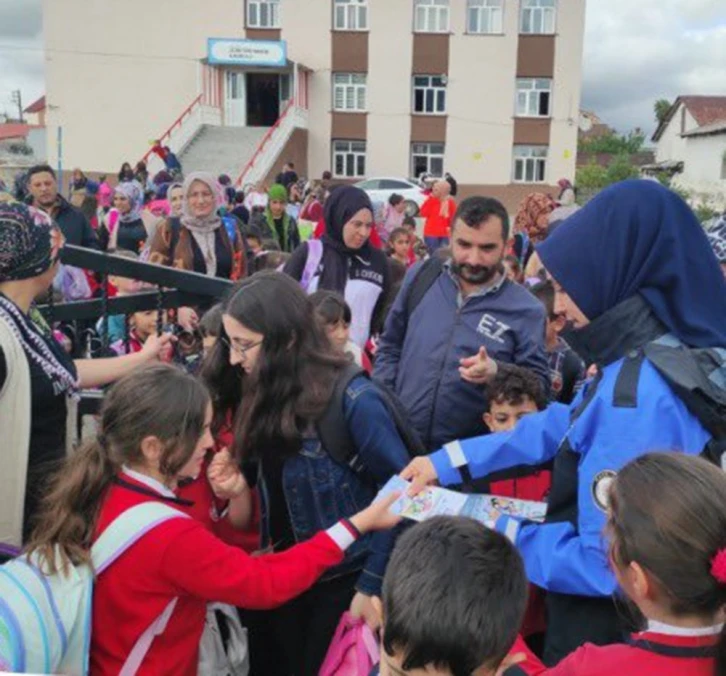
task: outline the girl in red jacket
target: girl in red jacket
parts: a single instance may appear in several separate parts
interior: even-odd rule
[[[131,653],[137,652],[137,675],[193,675],[197,673],[198,648],[208,602],[217,601],[249,608],[271,608],[288,601],[311,586],[325,570],[343,560],[343,552],[363,531],[390,527],[398,520],[388,513],[389,500],[376,504],[284,553],[254,558],[237,548],[223,544],[198,521],[183,514],[153,527],[99,575],[94,588],[90,674],[120,674]],[[181,507],[183,501],[175,495],[178,477],[198,475],[207,451],[214,445],[210,432],[212,410],[207,389],[198,381],[174,367],[159,364],[134,373],[118,382],[106,396],[98,438],[71,456],[51,486],[29,548],[44,555],[54,571],[71,561],[75,564],[89,562],[89,547],[121,513],[150,500]],[[238,469],[233,472],[228,469],[210,476],[218,495],[226,492],[231,498],[245,488]],[[175,598],[175,605],[162,632],[157,634],[146,651],[133,651],[140,638],[161,616]]]
[[[610,561],[623,591],[638,608],[647,621],[645,631],[631,635],[625,643],[601,647],[587,643],[549,670],[529,652],[520,637],[511,652],[527,654],[526,661],[505,672],[509,676],[524,674],[556,676],[684,676],[724,676],[726,672],[726,638],[724,631],[726,596],[726,476],[721,469],[701,458],[674,453],[643,455],[621,470],[608,490],[606,477],[596,483],[594,499],[599,503],[609,501]]]

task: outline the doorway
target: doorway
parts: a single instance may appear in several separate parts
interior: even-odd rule
[[[257,73],[247,73],[246,91],[247,95],[247,126],[253,126],[272,127],[278,119],[280,114],[280,78],[279,74]]]

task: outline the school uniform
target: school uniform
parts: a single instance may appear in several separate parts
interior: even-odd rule
[[[519,636],[510,654],[523,653],[528,657],[526,661],[505,671],[505,676],[609,676],[615,674],[622,676],[712,676],[722,625],[696,629],[679,628],[650,621],[647,631],[632,634],[627,643],[601,647],[588,643],[578,649],[552,668],[547,668],[528,648]]]
[[[114,562],[97,580],[94,591],[90,672],[96,675],[118,674],[133,646],[146,629],[158,618],[173,598],[179,598],[164,631],[155,638],[138,671],[137,676],[167,674],[192,676],[197,673],[198,647],[203,628],[207,602],[217,601],[248,608],[272,608],[284,603],[310,587],[326,569],[341,562],[344,550],[356,539],[349,525],[342,522],[283,553],[272,556],[253,558],[237,548],[226,545],[214,536],[197,520],[180,516],[156,526]],[[105,496],[100,512],[95,534],[98,538],[116,517],[133,506],[155,500],[182,507],[179,498],[157,481],[125,468],[117,477]]]

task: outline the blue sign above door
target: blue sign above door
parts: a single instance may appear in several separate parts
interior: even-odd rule
[[[208,60],[209,64],[247,66],[287,66],[287,50],[285,41],[272,41],[237,39],[208,38]]]

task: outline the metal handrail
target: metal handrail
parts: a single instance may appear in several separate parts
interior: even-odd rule
[[[180,127],[182,122],[187,115],[191,114],[192,110],[200,103],[204,95],[200,93],[187,107],[158,139],[159,143],[163,143],[164,139],[171,137],[171,134],[178,125]],[[153,148],[148,150],[141,160],[146,163],[153,152]]]
[[[258,146],[255,152],[245,166],[235,182],[235,186],[241,186],[245,177],[254,165],[256,161],[263,151],[265,146],[272,137],[274,133],[279,127],[284,118],[286,117],[294,106],[294,99],[291,99],[286,106],[272,127],[267,132]]]

